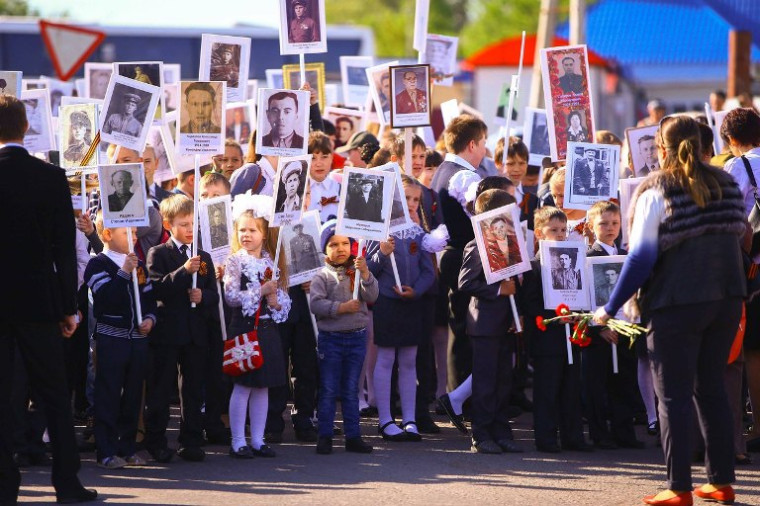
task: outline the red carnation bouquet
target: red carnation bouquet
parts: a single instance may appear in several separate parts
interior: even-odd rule
[[[570,337],[570,342],[580,347],[585,347],[589,345],[591,340],[587,333],[589,323],[593,317],[593,313],[579,312],[572,312],[566,304],[560,304],[555,310],[557,317],[546,319],[541,316],[536,316],[536,325],[540,331],[546,331],[548,324],[556,323],[567,324],[574,323],[572,335]],[[638,325],[622,320],[611,318],[607,321],[606,326],[619,334],[630,337],[630,346],[632,346],[636,338],[641,334],[645,333],[646,329]]]

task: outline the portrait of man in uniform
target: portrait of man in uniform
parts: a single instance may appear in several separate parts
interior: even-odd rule
[[[210,81],[223,81],[227,82],[227,87],[238,88],[240,67],[240,47],[231,44],[221,43],[212,43],[212,50],[210,72]]]
[[[425,83],[420,83],[423,85],[418,88],[419,80],[417,73],[411,70],[403,71],[402,81],[404,89],[396,94],[395,101],[395,114],[409,114],[428,111],[428,104],[427,95],[423,88]]]
[[[113,173],[111,177],[110,184],[114,191],[108,195],[108,201],[109,211],[114,212],[122,212],[126,209],[134,195],[132,191],[133,182],[132,175],[129,171],[124,170],[120,170]]]
[[[298,273],[322,267],[322,262],[320,258],[319,251],[313,238],[304,232],[304,225],[300,222],[292,226],[295,236],[289,240],[292,273]]]
[[[142,126],[142,122],[135,117],[135,113],[142,99],[140,95],[132,91],[126,91],[121,94],[121,111],[110,113],[106,121],[103,126],[103,131],[107,133],[119,133],[133,137],[140,137]],[[117,84],[117,89],[122,87],[122,85]]]
[[[69,116],[68,146],[63,153],[64,160],[71,162],[80,162],[89,148],[92,141],[91,137],[92,133],[92,123],[86,113],[82,111],[73,111]]]
[[[210,228],[211,248],[215,249],[229,245],[225,205],[221,202],[209,206],[209,218]]]
[[[556,290],[582,290],[582,280],[580,270],[574,268],[574,262],[575,258],[573,255],[574,251],[567,250],[563,248],[550,248],[551,253],[553,260],[551,272],[552,282],[552,287]]]
[[[288,35],[288,39],[290,43],[299,43],[316,42],[320,40],[319,25],[313,19],[310,6],[311,0],[291,0],[292,18],[289,24]]]
[[[607,168],[603,162],[597,159],[597,151],[588,147],[584,152],[584,158],[580,158],[575,161],[573,169],[573,193],[576,195],[589,195],[594,196],[608,194],[609,186],[609,178],[607,174]]]
[[[613,291],[618,281],[621,266],[613,264],[602,264],[600,265],[595,265],[593,270],[595,287],[594,288],[595,302],[596,306],[604,306],[608,302]]]
[[[573,56],[567,55],[561,59],[561,66],[564,73],[559,78],[559,85],[564,93],[583,93],[583,79],[581,75],[576,72],[576,60]]]

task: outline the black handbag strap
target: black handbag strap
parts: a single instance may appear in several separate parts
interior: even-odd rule
[[[754,191],[755,199],[758,199],[757,192],[757,183],[755,178],[750,164],[747,158],[743,154],[741,157],[751,185],[752,185]]]

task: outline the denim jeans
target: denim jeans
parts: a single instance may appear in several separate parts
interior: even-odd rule
[[[340,398],[346,439],[360,437],[358,394],[358,380],[363,364],[366,352],[366,328],[353,332],[319,332],[318,347],[318,356],[320,375],[320,383],[318,410],[318,431],[320,437],[332,437],[336,408],[336,400]]]

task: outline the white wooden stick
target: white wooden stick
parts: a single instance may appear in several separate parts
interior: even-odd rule
[[[359,287],[361,280],[361,276],[357,270],[354,275],[354,287],[352,299],[359,299]],[[364,241],[365,240],[361,239],[358,241],[357,258],[362,256],[362,252],[364,245]]]
[[[517,73],[518,78],[518,82],[515,93],[515,97],[519,96],[520,82],[521,77],[523,68],[524,58],[525,45],[526,41],[526,31],[522,31],[521,45],[519,61],[518,74]]]
[[[515,298],[512,293],[509,297],[514,320],[517,333],[519,333],[523,331],[520,321],[520,316],[517,309]]]
[[[404,159],[404,171],[408,176],[412,177],[412,155],[413,133],[412,128],[408,127],[404,129],[404,140],[405,144]]]
[[[220,281],[217,279],[217,287],[219,295],[219,299],[218,308],[221,325],[221,330],[223,341],[227,341],[227,335],[224,310],[223,295]]]
[[[506,170],[507,156],[509,145],[510,130],[511,126],[512,113],[514,105],[514,100],[517,92],[516,88],[519,84],[519,75],[512,75],[508,104],[508,108],[506,114],[506,119],[505,134],[504,141],[505,139],[503,158],[502,162],[504,166],[504,170]]]
[[[81,208],[82,214],[86,214],[88,207],[88,198],[86,188],[86,176],[83,170],[82,172],[81,177]]]
[[[714,154],[717,155],[719,154],[719,142],[718,138],[719,132],[716,136],[713,112],[710,106],[709,102],[705,102],[705,112],[706,118],[708,122],[708,126],[714,131],[713,142]]]
[[[278,270],[281,248],[282,234],[278,233],[277,243],[276,248],[273,264],[274,263],[273,273],[274,272],[273,276],[275,280],[279,280],[279,274]]]
[[[300,72],[301,86],[303,86],[306,81],[305,61],[305,57],[304,53],[299,53]]]
[[[619,373],[618,362],[618,358],[617,345],[614,343],[610,343],[612,348],[612,355],[613,371],[614,375]]]
[[[193,211],[193,235],[192,248],[190,256],[192,257],[198,255],[198,244],[199,222],[198,201],[200,170],[200,155],[195,155],[194,172]],[[192,274],[192,288],[197,289],[197,272]],[[191,303],[192,308],[197,307],[196,303]]]
[[[399,291],[402,291],[402,287],[399,274],[397,265],[394,252],[391,252],[390,257],[390,259],[394,276],[395,281]]]
[[[571,333],[570,325],[569,323],[565,325],[566,340],[567,356],[569,365],[573,365],[573,361],[572,344],[570,341]]]
[[[306,293],[306,297],[308,309],[315,336],[315,340],[318,342],[319,337],[319,333],[316,319],[314,314],[311,310],[310,299],[309,293]]]
[[[138,267],[136,267],[131,274],[132,282],[135,295],[134,300],[138,324],[141,325],[143,322],[141,307],[139,283],[138,281],[137,272]],[[134,249],[132,229],[130,226],[127,226],[128,252],[130,253],[134,253]]]

